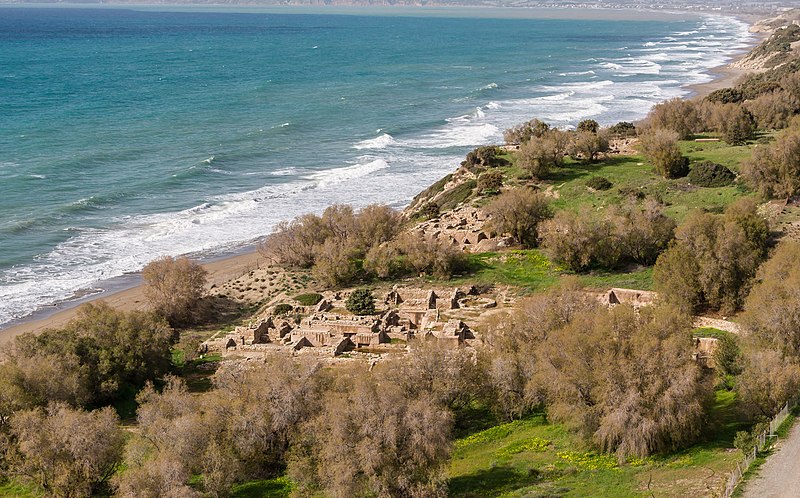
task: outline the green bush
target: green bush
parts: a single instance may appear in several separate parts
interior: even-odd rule
[[[703,187],[720,187],[730,185],[735,179],[735,174],[729,169],[722,165],[708,161],[704,161],[694,165],[688,175],[688,179],[691,184]]]
[[[609,133],[615,136],[626,137],[631,137],[636,135],[636,128],[634,124],[629,122],[620,122],[608,128]]]
[[[347,299],[345,305],[347,310],[357,315],[370,315],[375,313],[375,301],[374,297],[369,289],[357,289],[350,294]]]
[[[424,220],[427,220],[439,217],[440,213],[440,209],[438,205],[434,202],[426,202],[417,212],[416,217],[421,218]]]
[[[607,178],[600,176],[595,176],[586,181],[586,186],[595,190],[606,190],[610,189],[613,185]]]
[[[486,194],[490,195],[498,193],[503,183],[503,174],[497,170],[491,170],[481,173],[477,180],[477,190],[479,194]]]
[[[507,165],[508,161],[502,157],[503,151],[500,147],[493,145],[479,147],[468,153],[465,159],[461,164],[470,171],[474,171],[476,168],[483,167],[489,167],[489,168]]]
[[[308,293],[297,295],[294,299],[302,305],[307,306],[312,306],[318,304],[322,300],[323,296],[318,293]]]
[[[289,313],[294,309],[292,305],[284,303],[275,306],[274,310],[274,314],[277,315],[284,315]]]

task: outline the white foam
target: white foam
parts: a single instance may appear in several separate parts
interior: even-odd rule
[[[316,182],[317,187],[324,188],[343,182],[357,179],[383,169],[389,168],[387,161],[379,158],[380,159],[373,159],[368,162],[361,164],[356,164],[352,166],[327,170],[312,174],[308,177],[312,179]]]
[[[353,148],[361,150],[366,149],[383,149],[395,143],[394,137],[384,132],[383,134],[377,137],[371,139],[367,139],[360,142],[354,145],[353,144]]]

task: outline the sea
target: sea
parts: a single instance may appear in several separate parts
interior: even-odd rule
[[[576,16],[574,11],[514,14],[453,9],[431,15],[424,9],[339,11],[291,9],[256,10],[169,8],[67,8],[0,6],[0,328],[40,310],[106,289],[113,280],[133,273],[158,256],[188,254],[201,259],[230,254],[266,235],[278,222],[337,203],[406,205],[418,192],[450,171],[475,146],[501,142],[503,129],[535,117],[566,129],[589,117],[605,124],[641,119],[655,102],[689,94],[687,85],[711,81],[710,69],[722,65],[747,45],[747,24],[722,15],[643,15],[619,19],[613,14]]]

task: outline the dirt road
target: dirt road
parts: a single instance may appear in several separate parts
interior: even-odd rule
[[[743,498],[800,498],[800,423],[795,423],[787,438],[778,442],[778,451],[769,457],[758,473],[757,477],[750,480],[744,488]]]

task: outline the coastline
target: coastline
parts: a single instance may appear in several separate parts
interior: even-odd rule
[[[90,302],[104,301],[113,307],[126,311],[144,309],[146,306],[140,274],[129,274],[119,279],[100,283],[108,288],[96,293],[65,301],[44,309],[0,327],[0,347],[17,336],[29,332],[37,333],[49,328],[60,328],[76,316],[81,305]],[[231,254],[212,258],[206,261],[200,260],[209,273],[208,281],[210,285],[218,285],[239,277],[260,264],[262,258],[252,246]],[[730,86],[740,77],[749,71],[730,67],[731,63],[745,56],[749,51],[763,40],[766,35],[755,34],[748,40],[748,45],[727,64],[707,70],[714,80],[704,83],[683,86],[692,93],[685,98],[701,97],[715,90]],[[752,24],[753,19],[739,19]]]
[[[702,98],[715,91],[720,89],[734,86],[741,77],[751,72],[750,70],[735,67],[732,65],[745,57],[757,46],[769,37],[771,33],[755,32],[751,32],[751,37],[748,44],[726,64],[718,67],[711,68],[707,73],[714,78],[708,82],[689,85],[684,86],[692,93],[686,98]],[[749,17],[736,17],[741,21],[753,26],[759,20]]]
[[[81,305],[86,303],[103,301],[113,307],[124,311],[141,310],[146,308],[146,302],[141,281],[140,274],[129,275],[125,285],[83,298],[64,302],[49,309],[38,312],[21,319],[6,328],[0,328],[0,346],[12,340],[19,335],[30,332],[37,333],[46,329],[63,327],[76,316]],[[208,271],[208,284],[218,286],[228,281],[239,277],[262,263],[263,259],[254,248],[250,247],[237,254],[215,258],[203,263],[204,268]]]

